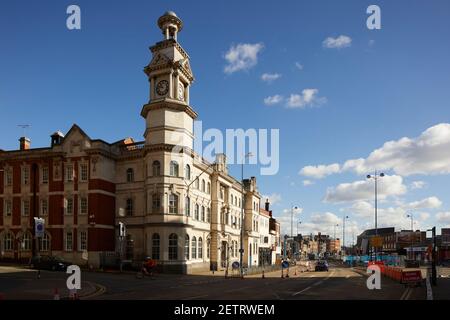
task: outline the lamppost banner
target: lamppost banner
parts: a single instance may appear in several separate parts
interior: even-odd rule
[[[44,236],[45,228],[45,220],[42,218],[36,218],[35,216],[35,235],[40,238]]]

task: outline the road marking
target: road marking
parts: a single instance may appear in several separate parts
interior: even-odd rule
[[[310,286],[298,292],[292,294],[292,296],[295,296],[304,292],[312,288],[312,286]]]
[[[292,294],[292,296],[295,296],[304,292],[310,289],[315,286],[317,286],[321,284],[325,281],[329,279],[333,274],[334,276],[335,271],[333,270],[329,276],[323,280],[321,280],[306,288],[298,292]]]
[[[94,283],[87,281],[90,285],[95,287],[96,289],[96,291],[90,294],[82,296],[80,296],[80,299],[84,300],[85,299],[90,299],[101,295],[105,293],[106,291],[106,287],[97,283]]]
[[[410,297],[412,293],[413,289],[410,287],[408,287],[403,293],[401,297],[400,296],[400,300],[408,300]]]

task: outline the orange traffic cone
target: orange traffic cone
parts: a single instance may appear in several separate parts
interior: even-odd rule
[[[54,291],[54,300],[60,300],[60,297],[58,292],[58,288],[55,288]]]

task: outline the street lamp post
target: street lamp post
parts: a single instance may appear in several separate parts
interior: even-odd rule
[[[291,253],[291,257],[293,254],[294,250],[294,246],[293,229],[293,220],[294,210],[297,210],[298,208],[298,206],[294,206],[292,203],[291,208],[291,233],[290,235],[292,240]]]
[[[244,167],[245,159],[251,157],[253,153],[249,152],[242,158],[241,170],[242,186],[242,190],[241,211],[240,240],[240,275],[242,279],[243,277],[243,256],[244,250],[243,246],[244,232],[244,197],[245,199],[244,192]]]
[[[381,173],[378,174],[376,170],[375,171],[374,175],[367,175],[367,179],[374,179],[375,183],[375,190],[374,188],[375,194],[375,234],[376,238],[378,236],[377,219],[377,206],[378,190],[377,192],[378,184],[378,179],[385,176],[385,174],[381,172]],[[375,262],[377,259],[377,242],[375,245]]]
[[[348,218],[349,220],[349,217],[345,215],[344,214],[343,221],[343,231],[342,248],[343,253],[345,256],[345,223]]]
[[[340,224],[335,224],[334,227],[334,237],[333,241],[334,243],[333,248],[335,255],[337,255],[336,242],[336,227],[340,226],[338,225]]]
[[[411,236],[410,253],[410,260],[412,260],[414,256],[413,255],[413,243],[415,235],[414,230],[414,220],[412,212],[411,214],[406,215],[408,216],[406,217],[411,219]]]
[[[300,221],[298,221],[297,224],[297,236],[299,233],[299,224],[303,223]]]

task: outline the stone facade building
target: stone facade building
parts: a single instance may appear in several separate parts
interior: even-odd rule
[[[64,136],[60,131],[52,135],[50,148],[30,148],[30,139],[20,138],[20,150],[0,151],[0,259],[27,259],[34,253],[57,255],[75,263],[85,263],[98,266],[102,252],[121,252],[124,259],[138,260],[146,256],[156,259],[165,271],[186,273],[223,267],[239,260],[241,241],[241,226],[243,230],[243,265],[250,266],[261,264],[260,252],[279,251],[279,242],[273,243],[274,238],[279,239],[279,225],[275,231],[276,221],[266,212],[260,210],[261,197],[254,177],[241,182],[229,175],[225,155],[218,155],[215,163],[210,163],[193,151],[194,134],[193,127],[197,114],[190,105],[189,90],[194,79],[188,55],[177,40],[178,35],[184,24],[173,12],[168,12],[159,18],[158,23],[164,38],[151,47],[152,58],[144,71],[149,81],[149,101],[142,108],[141,115],[145,120],[144,142],[128,138],[112,143],[90,137],[75,124]],[[45,218],[46,235],[37,242],[34,241],[34,217]],[[119,239],[118,222],[126,225],[126,237]]]

